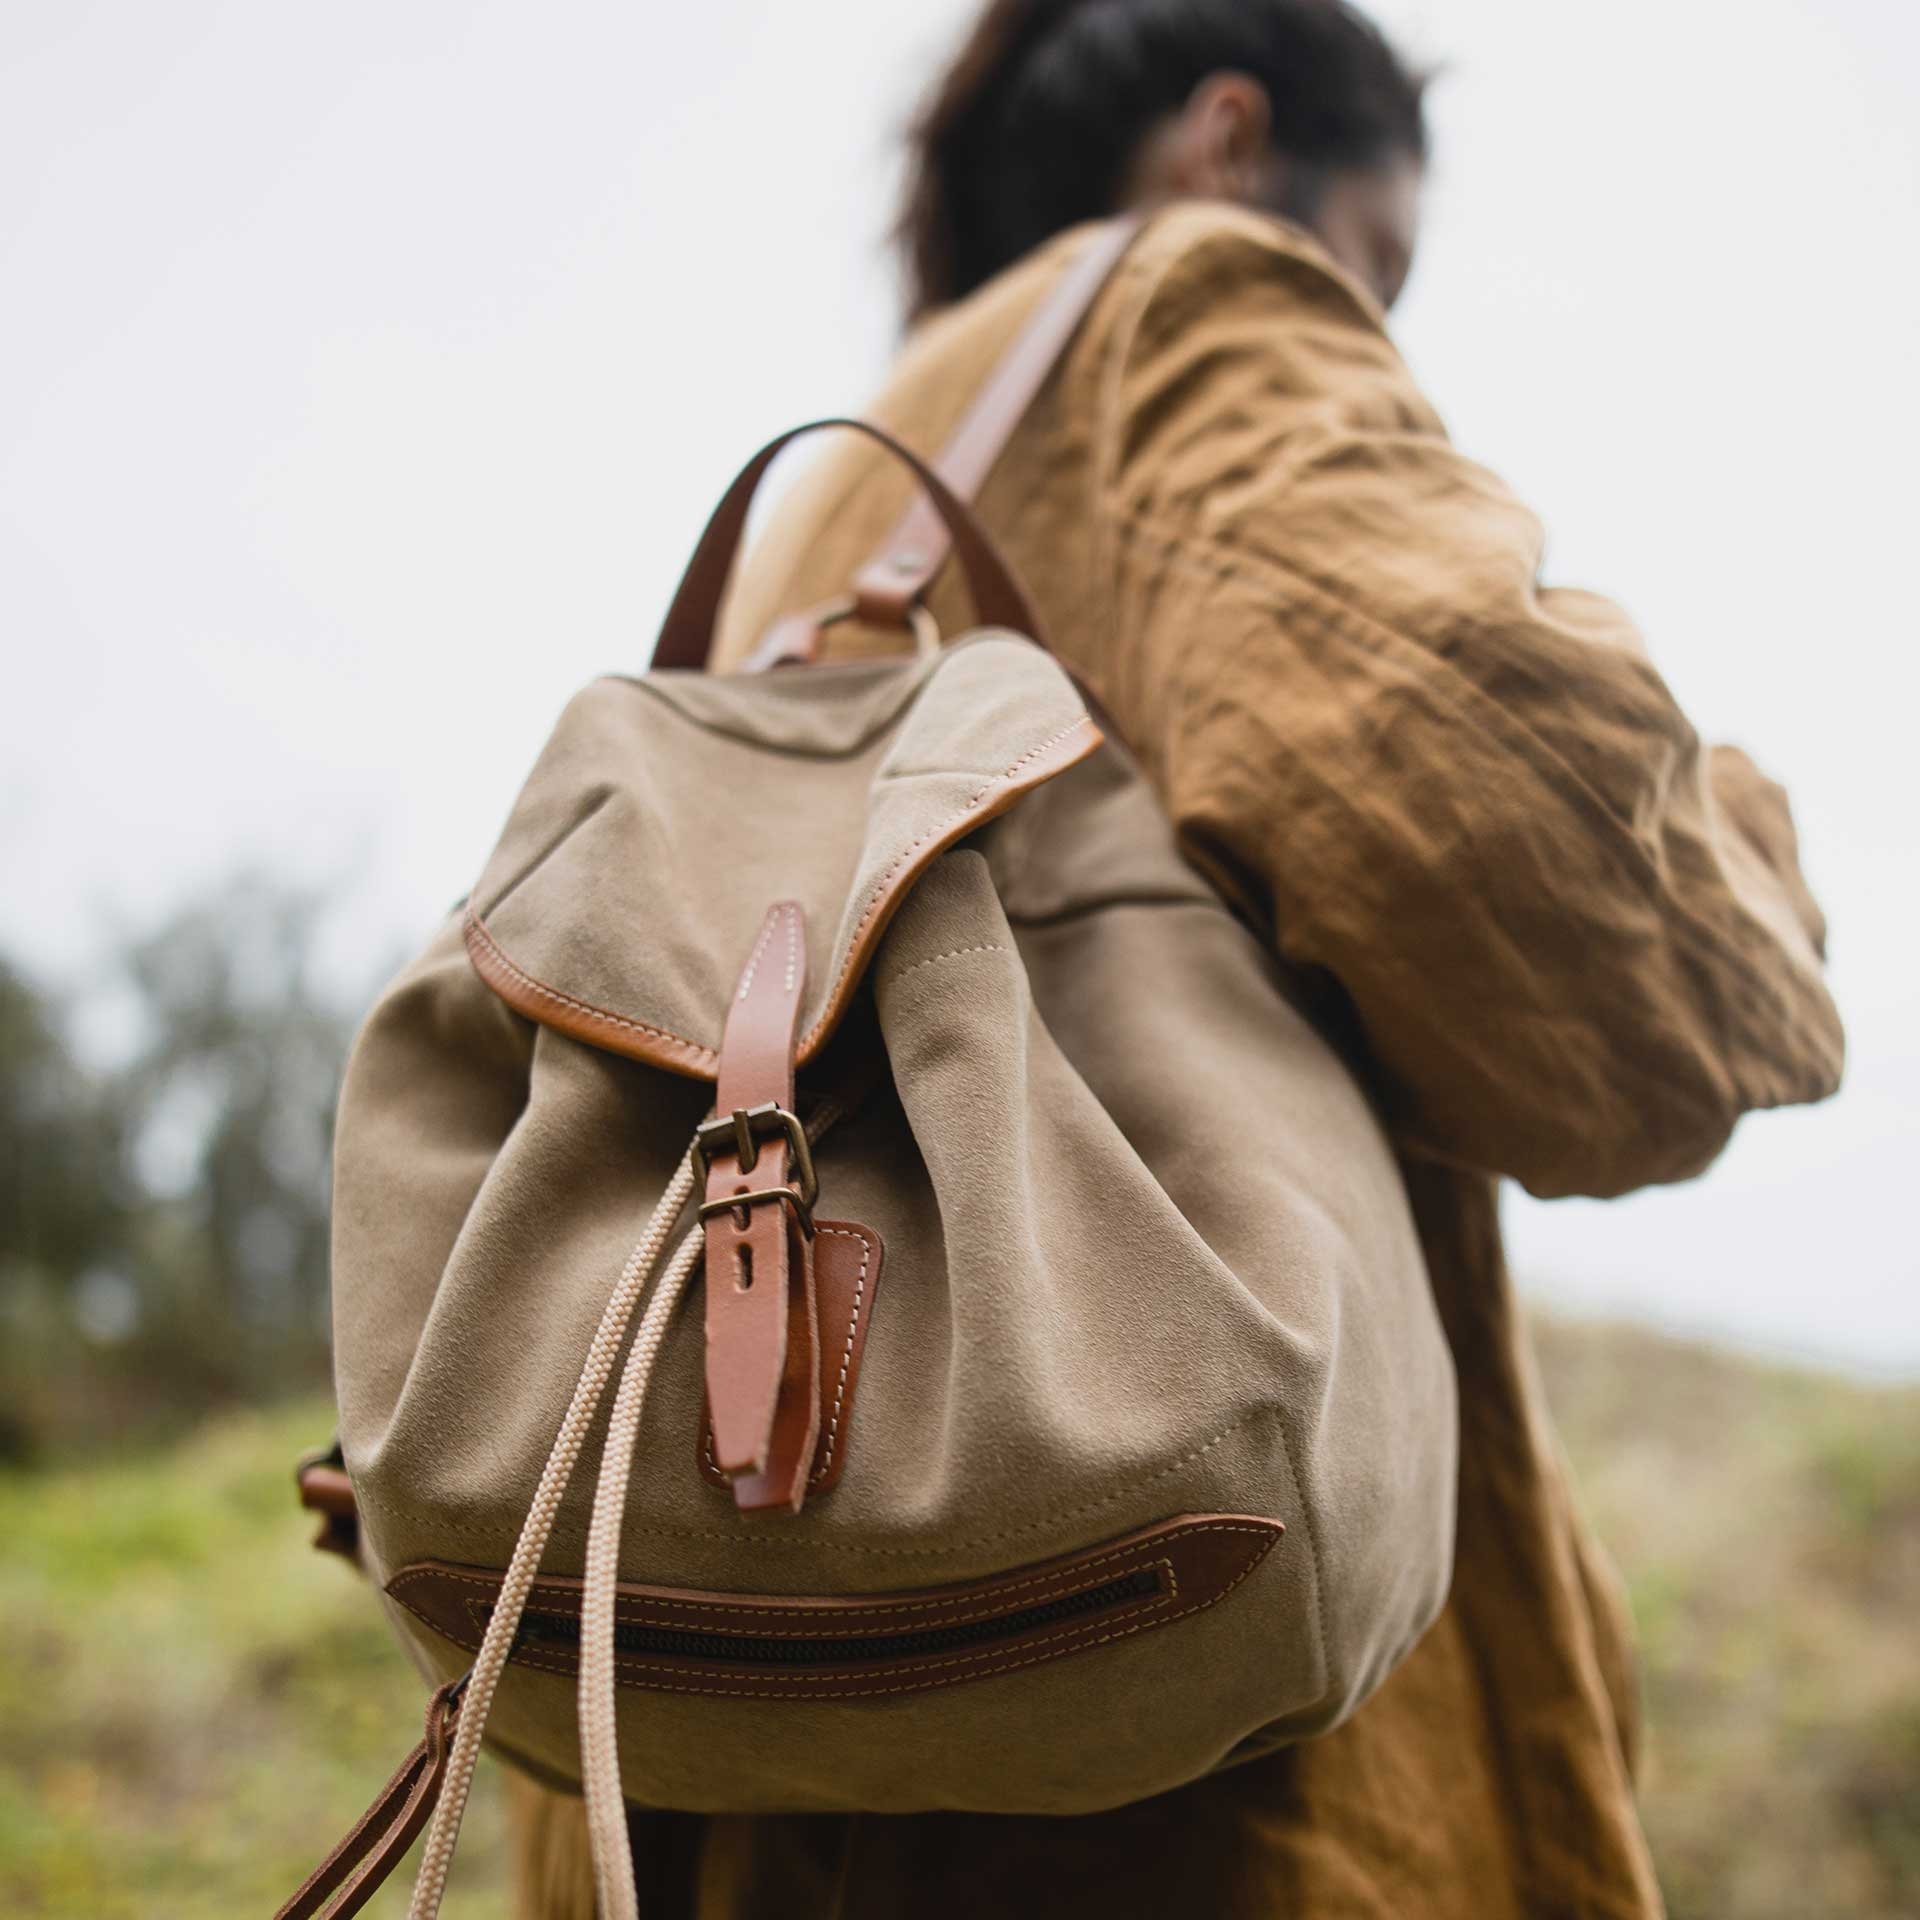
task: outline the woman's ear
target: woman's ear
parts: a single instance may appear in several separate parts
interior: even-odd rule
[[[1276,176],[1283,163],[1271,146],[1271,105],[1266,89],[1254,76],[1228,69],[1208,76],[1197,85],[1180,114],[1167,148],[1174,192],[1182,195],[1270,205],[1285,183]]]

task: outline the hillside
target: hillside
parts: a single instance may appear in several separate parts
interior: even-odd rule
[[[1650,1727],[1644,1806],[1677,1920],[1894,1920],[1920,1910],[1920,1390],[1891,1393],[1750,1363],[1634,1330],[1557,1322],[1540,1327],[1543,1367],[1588,1509],[1627,1575],[1643,1640]],[[272,1910],[360,1807],[413,1736],[420,1694],[346,1567],[311,1553],[290,1496],[289,1462],[329,1427],[322,1402],[222,1418],[169,1450],[0,1479],[0,1636],[8,1650],[0,1677],[0,1911],[70,1920],[198,1919]],[[457,1874],[461,1915],[503,1915],[498,1778],[485,1777]],[[406,1900],[397,1880],[369,1911],[398,1917]]]

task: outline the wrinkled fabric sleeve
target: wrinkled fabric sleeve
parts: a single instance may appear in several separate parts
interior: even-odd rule
[[[1229,221],[1152,272],[1107,362],[1103,400],[1102,521],[1111,531],[1112,655],[1085,665],[1161,788],[1188,851],[1264,927],[1289,962],[1335,981],[1357,1020],[1388,1124],[1406,1151],[1519,1180],[1535,1193],[1608,1195],[1693,1174],[1712,1160],[1745,1110],[1824,1097],[1838,1084],[1843,1038],[1820,968],[1824,926],[1802,879],[1785,798],[1736,750],[1704,750],[1620,609],[1595,595],[1540,585],[1541,527],[1506,487],[1454,450],[1360,291],[1284,228]]]

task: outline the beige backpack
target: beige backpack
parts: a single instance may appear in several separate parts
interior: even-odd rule
[[[845,609],[919,630],[912,657],[715,677],[700,671],[751,493],[782,439],[746,468],[698,548],[648,675],[596,681],[566,709],[467,905],[379,1002],[356,1045],[339,1108],[334,1283],[342,1469],[309,1475],[309,1500],[357,1510],[359,1552],[433,1697],[424,1744],[285,1913],[352,1912],[432,1816],[413,1912],[435,1912],[482,1730],[509,1761],[586,1792],[603,1915],[634,1912],[623,1803],[696,1810],[1086,1812],[1150,1795],[1335,1725],[1372,1691],[1435,1617],[1450,1582],[1455,1389],[1396,1165],[1365,1096],[1286,992],[1270,953],[1183,861],[1153,794],[1046,651],[1025,597],[965,504],[1126,240],[1103,232],[990,383],[936,471],[867,427],[916,471],[925,493],[847,602],[783,623],[767,652],[796,657]],[[951,540],[986,626],[940,648],[918,605]]]

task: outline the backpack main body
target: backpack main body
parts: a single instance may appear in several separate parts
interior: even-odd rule
[[[699,1284],[670,1324],[647,1395],[626,1503],[615,1633],[620,1778],[636,1804],[699,1810],[1086,1812],[1141,1798],[1335,1725],[1374,1689],[1440,1610],[1450,1581],[1455,1463],[1454,1383],[1397,1165],[1359,1084],[1289,997],[1272,956],[1183,860],[1154,794],[1048,654],[1015,634],[985,630],[928,657],[720,678],[675,670],[595,682],[568,707],[468,904],[382,997],[355,1046],[338,1116],[334,1269],[337,1391],[364,1557],[411,1657],[436,1684],[462,1671],[479,1639],[599,1318],[638,1232],[709,1114],[730,1009],[762,968],[786,967],[797,1005],[798,1109],[830,1094],[847,1112],[816,1143],[810,1318],[788,1355],[818,1404],[799,1502],[751,1505],[715,1460]],[[578,1779],[580,1599],[591,1473],[564,1497],[486,1726],[504,1755],[560,1783]]]

